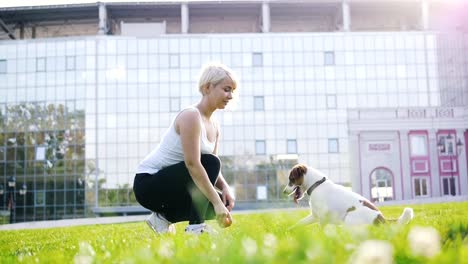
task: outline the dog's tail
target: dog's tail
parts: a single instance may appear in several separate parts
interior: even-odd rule
[[[404,209],[403,212],[399,218],[398,217],[397,223],[402,225],[407,224],[413,219],[414,215],[413,209],[408,207]]]

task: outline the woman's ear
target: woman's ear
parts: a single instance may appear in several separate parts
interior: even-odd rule
[[[205,95],[209,93],[210,87],[212,84],[210,83],[206,84],[202,87],[202,95]]]

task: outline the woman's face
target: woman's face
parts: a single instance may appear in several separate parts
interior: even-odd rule
[[[208,95],[217,109],[224,109],[229,102],[233,97],[232,93],[234,92],[234,84],[230,78],[226,78],[215,86],[211,85],[210,86]]]

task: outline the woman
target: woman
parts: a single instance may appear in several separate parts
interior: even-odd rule
[[[217,154],[220,133],[218,124],[211,115],[218,109],[224,109],[232,97],[237,85],[237,81],[232,71],[222,64],[210,63],[203,68],[199,80],[199,90],[202,95],[201,100],[195,105],[183,109],[175,118],[164,135],[159,145],[150,153],[144,159],[138,166],[133,188],[137,201],[144,207],[153,212],[145,222],[157,233],[176,232],[172,223],[183,221],[189,221],[189,226],[184,230],[189,233],[199,234],[212,231],[204,222],[207,219],[212,219],[216,217],[232,223],[231,211],[235,203],[234,196],[230,193],[229,186],[220,172],[221,164]],[[220,194],[216,189],[220,189]]]

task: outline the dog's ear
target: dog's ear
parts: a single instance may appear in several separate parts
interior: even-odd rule
[[[307,169],[306,165],[302,164],[298,164],[294,166],[291,171],[289,177],[290,182],[295,182],[293,183],[300,184],[297,182],[300,178],[301,180],[305,174],[307,173]],[[301,182],[303,181],[299,181]]]

